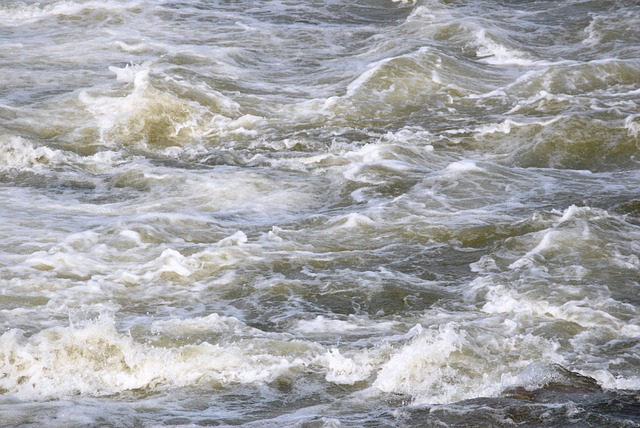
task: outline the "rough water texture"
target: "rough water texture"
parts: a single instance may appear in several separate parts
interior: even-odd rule
[[[281,426],[285,427],[640,426],[640,6],[636,1],[274,0],[240,1],[208,0],[7,0],[0,9],[0,426],[30,427]]]

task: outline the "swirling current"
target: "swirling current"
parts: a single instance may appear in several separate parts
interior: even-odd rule
[[[162,426],[327,427],[455,427],[640,426],[640,4],[630,0],[426,0],[406,1],[378,0],[6,0],[0,3],[0,425],[20,427],[158,427]]]

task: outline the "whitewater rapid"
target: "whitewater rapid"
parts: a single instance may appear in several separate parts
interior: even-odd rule
[[[634,426],[640,423],[640,168],[640,7],[633,1],[590,2],[579,0],[520,2],[266,0],[253,2],[141,0],[10,0],[0,6],[0,425],[12,426],[393,426],[546,426],[553,425]]]

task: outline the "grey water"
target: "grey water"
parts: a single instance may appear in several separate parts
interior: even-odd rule
[[[0,425],[22,427],[149,427],[174,426],[391,427],[640,426],[640,5],[636,1],[292,0],[227,1],[223,0],[10,0],[0,3]]]

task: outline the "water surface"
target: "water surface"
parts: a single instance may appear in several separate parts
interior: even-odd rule
[[[640,420],[640,7],[635,1],[514,1],[268,0],[245,2],[217,0],[8,0],[0,5],[0,420],[2,426],[281,426],[292,427],[377,426],[639,426]]]

